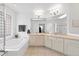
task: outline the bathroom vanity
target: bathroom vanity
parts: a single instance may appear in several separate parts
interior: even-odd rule
[[[66,17],[62,19],[55,18],[57,19],[55,19],[51,17],[52,18],[38,18],[40,19],[36,18],[33,18],[31,21],[31,34],[28,35],[30,36],[29,39],[30,37],[29,44],[31,46],[43,46],[56,51],[62,53],[64,55],[73,55],[73,56],[77,55],[75,56],[79,55],[79,37],[77,36],[68,35],[67,32],[68,28],[67,27],[67,17]],[[46,26],[43,27],[44,29],[43,28],[44,32],[40,33],[39,32],[39,26],[40,24],[44,24]]]
[[[75,56],[79,55],[79,37],[77,36],[68,35],[64,34],[56,34],[50,33],[52,34],[44,33],[39,34],[41,33],[36,33],[28,35],[30,36],[29,45],[32,46],[43,46],[56,51],[62,53],[64,55],[70,55],[73,56],[71,55]]]

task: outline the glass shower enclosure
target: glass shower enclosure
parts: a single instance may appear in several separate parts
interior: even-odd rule
[[[5,5],[4,4],[0,4],[0,56],[4,55],[5,53]]]

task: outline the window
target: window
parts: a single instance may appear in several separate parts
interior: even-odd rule
[[[25,32],[26,28],[26,25],[19,25],[19,32]]]
[[[0,11],[0,39],[1,37],[4,37],[4,30],[5,30],[5,36],[10,36],[11,35],[11,16],[10,15],[6,14],[6,18],[4,18],[4,12]],[[4,25],[5,24],[5,26]],[[5,21],[4,21],[5,20]],[[4,23],[5,22],[5,23]],[[5,28],[4,28],[5,27]]]
[[[6,15],[5,26],[5,34],[6,36],[10,36],[11,34],[11,16],[7,14]]]
[[[0,11],[0,38],[4,37],[4,16],[2,11]]]

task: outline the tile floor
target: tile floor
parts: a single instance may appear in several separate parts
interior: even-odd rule
[[[64,55],[60,53],[50,49],[45,47],[38,47],[34,46],[36,47],[32,46],[34,47],[29,47],[27,51],[25,52],[25,56],[62,56]]]

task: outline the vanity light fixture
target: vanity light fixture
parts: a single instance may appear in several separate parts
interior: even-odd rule
[[[65,14],[59,17],[59,19],[61,19],[67,17],[67,15]]]
[[[56,4],[58,5],[55,5],[49,9],[49,14],[52,16],[60,15],[62,10],[62,5],[60,4]]]

